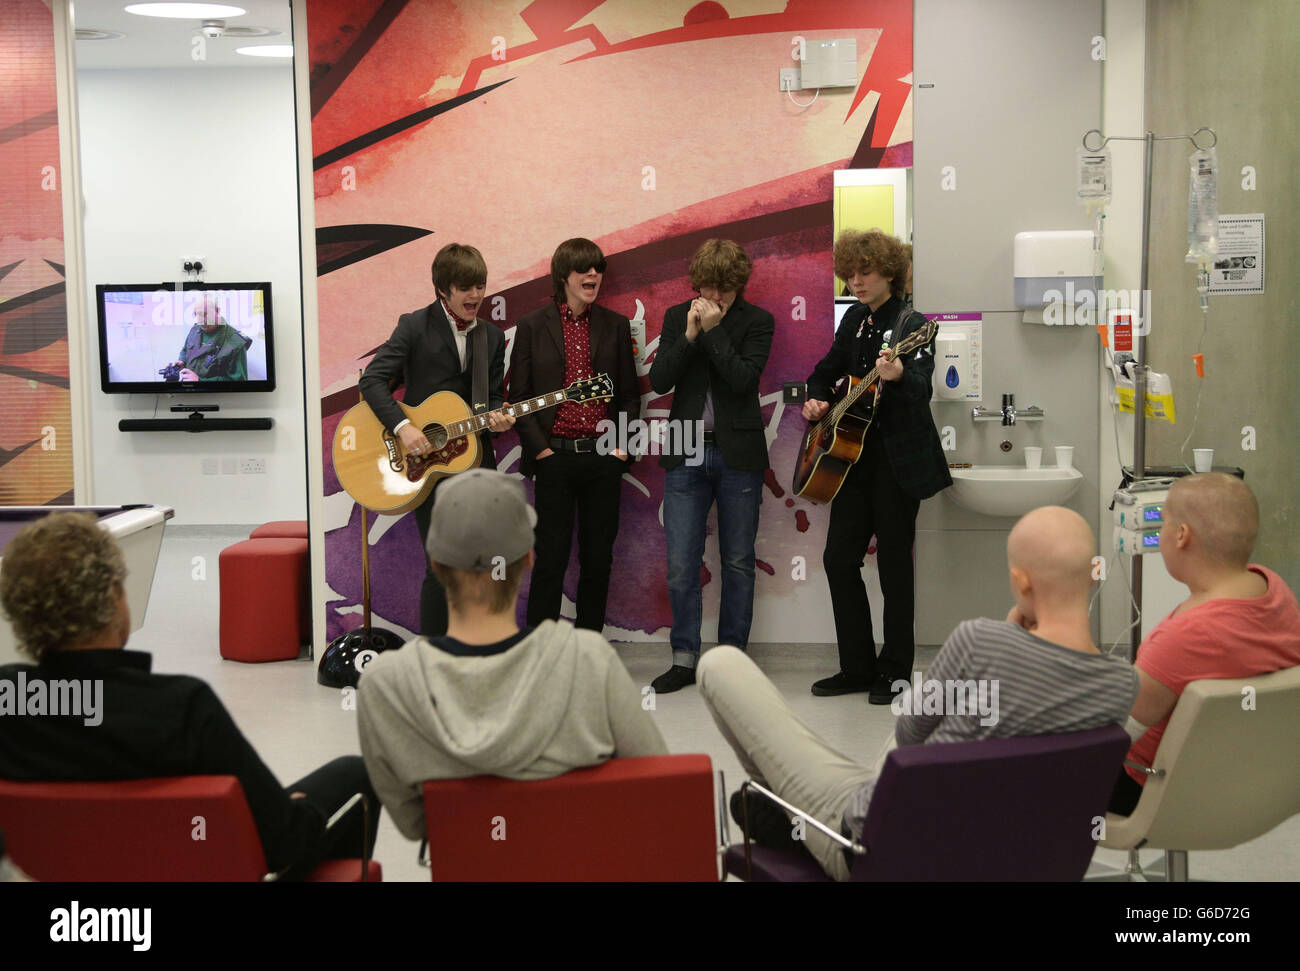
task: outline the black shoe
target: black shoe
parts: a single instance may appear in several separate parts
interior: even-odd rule
[[[669,670],[652,681],[651,688],[657,694],[662,694],[674,692],[686,686],[696,683],[695,668],[674,664]]]
[[[866,692],[872,689],[872,679],[868,676],[851,676],[841,672],[831,677],[819,680],[813,684],[811,690],[814,696],[835,696],[851,693]]]
[[[873,705],[890,705],[894,699],[903,692],[904,688],[901,686],[896,690],[893,686],[895,682],[905,680],[882,674],[877,674],[871,684],[868,702]]]
[[[806,841],[794,839],[793,830],[794,824],[784,811],[756,790],[750,790],[747,801],[750,826],[750,839],[759,846],[778,850],[807,852]],[[742,790],[736,790],[729,799],[731,817],[743,833],[745,829],[745,807],[742,803]]]

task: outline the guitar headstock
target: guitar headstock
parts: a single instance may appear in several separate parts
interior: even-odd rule
[[[903,339],[894,348],[896,356],[901,356],[927,344],[934,338],[938,325],[935,320],[927,319],[925,325]]]
[[[609,375],[603,373],[593,377],[576,381],[565,390],[566,400],[579,402],[586,401],[608,399],[613,398],[613,385]]]

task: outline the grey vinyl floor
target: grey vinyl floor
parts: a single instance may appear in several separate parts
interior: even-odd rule
[[[343,710],[339,692],[316,684],[314,662],[308,659],[249,665],[219,658],[217,557],[222,548],[247,536],[251,527],[187,527],[167,528],[144,627],[132,637],[129,647],[153,653],[155,672],[191,674],[209,681],[244,733],[283,784],[287,784],[336,756],[360,753],[354,712]],[[833,644],[754,644],[750,652],[800,716],[838,750],[869,764],[892,729],[893,717],[888,706],[869,706],[864,695],[816,699],[808,692],[811,682],[838,670]],[[1300,881],[1300,819],[1298,815],[1256,841],[1230,850],[1190,854],[1192,879]],[[728,791],[734,790],[743,778],[737,760],[712,721],[694,686],[659,698],[653,715],[671,751],[705,753],[726,776]],[[430,875],[417,862],[418,844],[404,839],[385,815],[381,823],[375,856],[382,862],[386,881],[427,881]],[[636,684],[647,684],[669,666],[668,644],[623,644],[615,645]],[[1093,870],[1124,865],[1124,854],[1098,848]],[[937,647],[920,647],[917,666],[923,669],[933,658]],[[207,579],[195,580],[194,557],[204,557]],[[1158,863],[1162,854],[1152,850],[1141,854],[1144,867]]]

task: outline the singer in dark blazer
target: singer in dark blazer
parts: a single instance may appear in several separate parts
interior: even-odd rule
[[[605,372],[613,380],[613,400],[573,403],[518,417],[516,427],[521,445],[521,472],[535,479],[536,546],[526,614],[529,626],[559,616],[576,519],[580,571],[575,626],[599,631],[603,628],[614,544],[619,524],[621,477],[634,459],[622,447],[604,454],[597,448],[603,420],[631,422],[640,415],[640,397],[629,319],[595,303],[606,266],[604,256],[595,242],[577,237],[560,244],[551,260],[553,299],[518,320],[511,358],[510,397],[518,401],[564,389],[576,380]]]
[[[672,667],[651,684],[656,693],[672,692],[692,683],[700,651],[702,600],[700,573],[705,547],[707,514],[716,500],[721,571],[721,595],[718,642],[746,649],[752,620],[755,577],[755,544],[764,474],[769,464],[765,429],[759,402],[759,385],[774,335],[774,315],[744,300],[743,292],[753,267],[743,248],[731,240],[707,240],[696,253],[690,266],[690,282],[700,297],[668,309],[650,373],[650,384],[657,394],[674,393],[670,419],[701,430],[703,441],[689,457],[682,448],[665,452],[659,463],[666,469],[663,514],[668,556],[668,583],[673,622],[671,635]],[[688,440],[698,442],[693,430]]]
[[[912,549],[919,503],[952,483],[930,408],[935,340],[907,355],[888,361],[883,352],[926,324],[926,318],[905,302],[905,283],[909,260],[901,242],[876,230],[872,232],[844,231],[834,245],[834,270],[860,302],[845,313],[831,347],[809,377],[803,414],[810,422],[822,419],[835,396],[834,386],[848,375],[862,377],[875,367],[881,377],[881,396],[857,462],[851,467],[831,505],[823,563],[829,585],[839,650],[840,672],[813,684],[812,694],[822,696],[868,691],[871,704],[889,704],[894,696],[893,683],[910,680],[914,655],[914,569]],[[876,556],[884,602],[884,647],[877,659],[871,613],[861,572],[871,535],[877,538]]]
[[[504,335],[500,328],[475,316],[486,290],[486,265],[477,248],[452,243],[440,250],[431,269],[438,300],[423,308],[402,315],[389,340],[379,349],[359,381],[359,389],[372,410],[389,431],[399,436],[404,447],[417,453],[431,448],[422,432],[408,421],[391,393],[405,384],[404,403],[414,408],[438,391],[453,391],[472,407],[472,378],[474,370],[474,329],[482,327],[487,335],[488,370],[488,409],[494,413],[488,425],[496,433],[513,426],[513,420],[499,411],[504,403]],[[420,633],[429,638],[445,635],[448,621],[445,592],[423,556],[424,574],[420,604]],[[414,510],[422,545],[426,540],[437,489],[436,485],[427,500]],[[481,467],[496,468],[496,455],[488,433],[481,433],[480,438]]]

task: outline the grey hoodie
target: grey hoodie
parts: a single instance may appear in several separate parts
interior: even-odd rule
[[[576,768],[598,764],[610,758],[668,754],[666,745],[649,712],[642,708],[640,694],[617,654],[598,632],[574,629],[568,621],[547,621],[503,653],[484,656],[456,656],[439,649],[421,636],[367,664],[358,688],[358,724],[362,752],[372,784],[400,831],[413,841],[426,835],[421,784],[430,779],[491,775],[522,780],[548,778]]]

